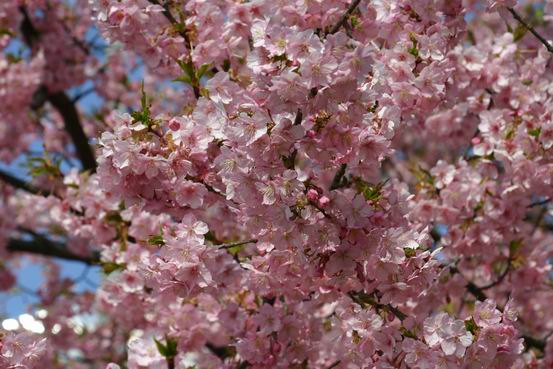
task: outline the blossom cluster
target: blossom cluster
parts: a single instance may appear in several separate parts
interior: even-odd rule
[[[551,50],[536,35],[552,33],[547,13],[553,2],[533,2],[517,7],[516,1],[406,0],[332,0],[230,1],[94,0],[63,4],[22,0],[0,5],[0,24],[6,27],[0,59],[0,159],[9,162],[28,152],[30,144],[41,137],[48,153],[28,163],[34,180],[26,187],[13,180],[0,187],[0,256],[0,290],[14,289],[20,251],[34,252],[46,271],[37,306],[48,312],[42,319],[44,337],[24,332],[3,333],[0,339],[0,366],[10,368],[106,368],[110,369],[261,368],[412,368],[550,368],[553,362],[553,316],[550,261],[553,255],[549,201],[552,197],[553,149]],[[104,277],[96,292],[81,292],[45,254],[102,266]],[[89,115],[78,104],[88,80],[103,105]],[[94,166],[87,162],[87,145],[78,140],[80,133],[94,138]],[[26,54],[16,58],[9,51],[19,39]],[[92,27],[107,42],[98,46],[90,36]],[[133,76],[142,69],[142,83]],[[83,326],[83,316],[94,322]]]

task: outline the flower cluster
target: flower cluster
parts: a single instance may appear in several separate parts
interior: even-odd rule
[[[551,289],[552,225],[549,206],[553,169],[550,53],[553,49],[534,27],[547,36],[550,2],[532,2],[527,9],[513,1],[379,0],[369,1],[95,0],[56,5],[43,1],[18,1],[0,7],[0,19],[6,27],[0,60],[0,94],[6,103],[0,109],[0,159],[11,162],[41,136],[47,154],[28,160],[32,182],[23,183],[3,174],[19,191],[1,187],[0,218],[0,291],[18,285],[11,268],[19,266],[19,251],[32,252],[45,269],[44,283],[37,292],[45,332],[43,339],[23,332],[1,336],[0,364],[12,368],[60,368],[66,366],[117,369],[253,368],[387,369],[394,368],[549,368],[553,361]],[[105,276],[95,292],[83,292],[75,281],[63,277],[58,264],[43,256],[56,256],[100,266]],[[90,84],[100,104],[96,110],[79,104]],[[18,60],[8,52],[18,41],[25,52]],[[95,136],[93,153],[86,136]]]

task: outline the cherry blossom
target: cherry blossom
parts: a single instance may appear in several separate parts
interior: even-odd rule
[[[28,314],[8,320],[0,334],[0,368],[213,369],[518,368],[550,369],[553,364],[552,217],[553,142],[551,1],[407,0],[254,0],[78,0],[74,1],[19,0],[0,3],[0,228],[0,289],[5,296],[33,295]],[[38,265],[44,274],[38,289],[27,289],[20,271],[29,263]],[[84,265],[81,277],[67,278],[57,258]],[[24,319],[36,321],[42,333],[32,333]],[[87,277],[91,269],[102,275],[95,286]]]

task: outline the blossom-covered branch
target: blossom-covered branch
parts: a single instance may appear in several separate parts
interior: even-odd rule
[[[512,14],[513,18],[519,22],[523,27],[534,35],[546,48],[550,53],[553,53],[553,47],[550,42],[543,37],[540,33],[536,31],[536,29],[526,22],[514,8],[510,7],[507,7],[508,11]]]

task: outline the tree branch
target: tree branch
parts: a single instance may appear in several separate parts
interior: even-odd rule
[[[228,249],[233,247],[240,246],[251,243],[256,243],[259,241],[256,239],[250,239],[250,240],[234,242],[232,243],[222,244],[218,245],[218,248],[223,249]]]
[[[159,0],[147,0],[151,3],[157,5],[162,6],[163,10],[163,14],[169,22],[173,25],[175,29],[184,39],[191,53],[192,50],[192,45],[191,40],[186,30],[181,23],[178,22],[172,14],[170,10],[168,2],[162,5]],[[200,89],[196,84],[192,84],[193,91],[196,98],[199,99],[200,95]]]
[[[533,202],[529,205],[527,207],[529,208],[539,206],[545,205],[551,202],[551,200],[550,198],[546,198],[544,199],[539,201]]]
[[[0,169],[0,180],[14,187],[25,191],[29,193],[37,195],[44,194],[45,192],[35,187],[29,183],[22,180]]]
[[[484,301],[489,297],[484,293],[483,288],[479,287],[472,282],[468,282],[465,286],[466,290],[470,293],[477,299],[480,301]],[[533,347],[543,352],[545,348],[545,340],[535,338],[527,335],[520,336],[522,337],[527,348]],[[459,273],[459,270],[455,266],[451,266],[450,270],[452,274]],[[503,277],[499,279],[501,280],[505,277]],[[487,285],[485,288],[489,288]]]
[[[79,114],[74,104],[65,92],[61,91],[52,94],[48,94],[47,99],[56,109],[62,117],[64,122],[65,128],[72,140],[77,154],[82,164],[84,170],[88,170],[92,172],[96,171],[96,162],[92,148],[89,144],[88,139],[82,127]]]
[[[378,301],[373,295],[369,295],[363,292],[348,291],[348,294],[352,300],[363,308],[367,306],[371,306],[377,310],[382,310],[390,312],[397,318],[402,321],[407,318],[407,314],[404,313],[399,309],[390,304],[383,304]]]
[[[331,191],[340,188],[343,184],[343,178],[345,174],[347,168],[347,164],[342,164],[336,173],[329,189]]]
[[[96,264],[100,261],[98,252],[88,257],[75,254],[68,250],[66,246],[60,243],[52,241],[44,237],[39,238],[35,238],[31,240],[15,239],[9,239],[7,247],[8,251],[18,253],[26,253],[49,257],[53,257],[68,260],[82,262],[89,265]]]
[[[523,27],[534,35],[546,48],[550,53],[553,53],[553,46],[542,36],[535,30],[535,28],[530,25],[518,14],[514,8],[509,7],[507,9],[512,15]]]
[[[31,104],[31,108],[36,109],[41,106],[45,101],[49,101],[52,105],[59,112],[63,119],[65,128],[72,140],[77,154],[80,160],[84,170],[89,170],[94,173],[96,167],[96,163],[93,151],[88,142],[88,139],[82,127],[79,114],[73,102],[64,91],[50,93],[45,86],[41,86],[35,93]],[[19,9],[23,16],[23,20],[21,24],[21,31],[24,37],[24,40],[29,47],[33,48],[34,44],[40,37],[40,33],[34,26],[25,6],[21,6]]]
[[[328,33],[329,34],[333,34],[337,32],[346,22],[348,18],[358,6],[361,0],[353,0],[352,2],[346,11],[342,16],[338,22]]]
[[[159,0],[148,0],[150,3],[161,6],[164,10],[163,9],[163,14],[167,19],[175,28],[180,35],[184,38],[190,50],[192,50],[192,46],[190,38],[186,30],[182,29],[181,30],[180,24],[174,17],[171,12],[169,6],[167,2],[166,3],[162,5]]]

